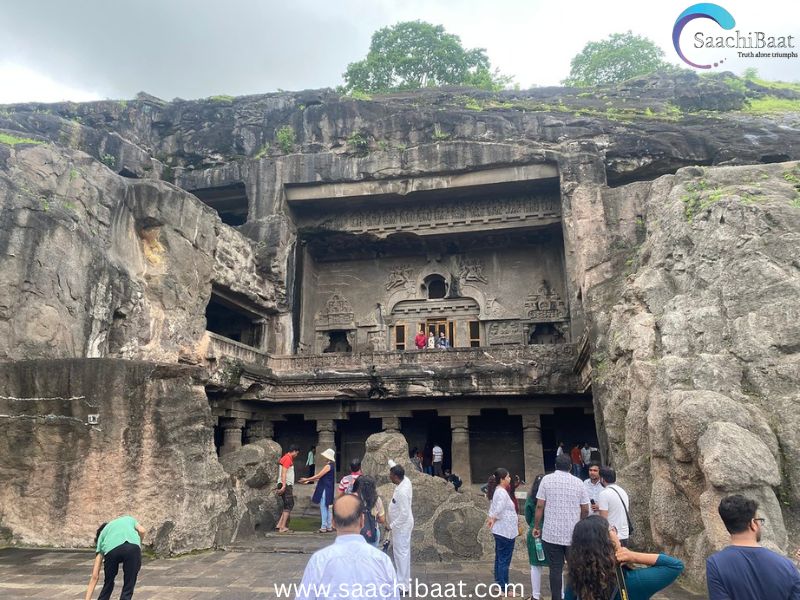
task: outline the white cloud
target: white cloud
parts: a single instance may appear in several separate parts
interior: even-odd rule
[[[69,100],[78,102],[102,99],[99,94],[61,83],[31,69],[12,63],[0,63],[0,104],[24,102],[55,102]]]

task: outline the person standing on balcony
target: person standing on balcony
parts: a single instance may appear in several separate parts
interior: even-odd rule
[[[434,349],[436,345],[436,339],[433,332],[429,332],[426,345],[427,349]]]
[[[415,337],[415,346],[417,350],[422,350],[426,348],[427,340],[426,336],[424,332],[424,328],[421,327]]]
[[[436,341],[436,349],[446,349],[450,348],[450,344],[448,339],[446,336],[445,332],[440,332],[439,338]]]

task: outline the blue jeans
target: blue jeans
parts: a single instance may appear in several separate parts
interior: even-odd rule
[[[494,570],[495,580],[500,586],[504,594],[509,581],[509,568],[512,558],[515,543],[515,539],[493,534],[495,539],[495,561]]]
[[[320,529],[332,529],[332,510],[330,510],[328,504],[328,500],[326,497],[326,491],[323,491],[320,501],[321,524]]]

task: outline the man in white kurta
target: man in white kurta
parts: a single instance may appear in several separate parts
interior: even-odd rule
[[[412,486],[410,481],[405,475],[404,468],[398,464],[390,468],[390,479],[396,486],[389,508],[389,527],[392,532],[392,540],[394,560],[397,573],[398,585],[404,590],[410,590],[411,575],[410,570],[410,552],[411,536],[414,524],[412,509]]]
[[[325,600],[363,598],[379,600],[398,600],[399,594],[395,570],[387,555],[370,545],[360,533],[365,521],[359,497],[348,494],[337,499],[333,506],[333,521],[336,527],[337,537],[334,543],[314,553],[306,566],[295,600]]]

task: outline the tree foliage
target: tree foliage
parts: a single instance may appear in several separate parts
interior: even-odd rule
[[[369,51],[365,59],[349,64],[343,76],[345,81],[343,88],[345,92],[382,93],[393,91],[443,85],[469,85],[486,89],[500,89],[512,80],[491,69],[490,62],[483,48],[465,49],[458,36],[447,33],[442,26],[419,21],[409,21],[380,29],[373,34]]]
[[[663,60],[664,52],[648,38],[636,35],[629,31],[625,33],[616,33],[601,41],[589,42],[580,53],[573,57],[569,75],[562,83],[566,85],[584,87],[619,82],[633,77],[650,73],[671,66]]]

